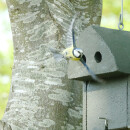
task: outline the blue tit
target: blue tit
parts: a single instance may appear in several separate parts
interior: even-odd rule
[[[74,23],[77,16],[77,13],[72,20],[67,34],[67,45],[68,47],[62,51],[54,50],[56,49],[51,49],[51,52],[53,52],[55,60],[56,59],[64,58],[66,59],[70,59],[76,61],[80,61],[84,66],[87,70],[93,79],[98,82],[103,82],[103,80],[97,77],[93,72],[88,66],[86,63],[86,59],[85,55],[84,55],[82,50],[81,49],[76,47],[75,38],[74,29],[73,25],[74,27]]]
[[[83,56],[83,51],[82,50],[78,48],[75,48],[72,46],[68,48],[64,50],[63,49],[62,55],[65,57],[63,58],[74,60],[76,61],[81,59],[80,58]]]

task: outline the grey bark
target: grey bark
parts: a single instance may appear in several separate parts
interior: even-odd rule
[[[68,80],[67,75],[67,61],[63,59],[62,61],[58,62],[54,59],[51,53],[48,48],[51,47],[60,49],[61,48],[66,47],[66,34],[70,23],[73,16],[76,12],[80,12],[80,17],[77,19],[75,24],[76,38],[77,39],[81,32],[88,26],[92,24],[100,24],[102,4],[101,0],[35,0],[7,0],[7,2],[11,23],[13,36],[14,48],[14,65],[12,75],[12,84],[10,92],[9,100],[7,106],[4,116],[0,124],[0,129],[5,130],[63,130],[82,130],[82,83],[80,82]]]

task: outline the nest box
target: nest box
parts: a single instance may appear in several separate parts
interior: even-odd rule
[[[123,75],[127,75],[130,74],[130,32],[124,31],[115,30],[111,29],[104,28],[97,26],[90,26],[82,32],[77,41],[77,47],[82,49],[86,57],[86,63],[95,74],[101,77],[115,77]],[[90,80],[91,76],[90,75],[87,71],[85,67],[80,62],[70,61],[68,68],[68,78],[70,79],[83,80],[85,81]]]
[[[130,32],[110,29],[104,28],[97,26],[90,26],[83,31],[79,37],[77,41],[77,47],[82,49],[86,57],[86,63],[95,74],[100,77],[105,79],[106,83],[102,84],[95,82],[92,80],[90,75],[87,71],[85,67],[80,62],[76,61],[70,61],[68,68],[68,75],[69,79],[74,79],[83,81],[87,81],[91,80],[90,82],[87,82],[86,87],[87,88],[83,95],[83,120],[84,118],[83,129],[86,130],[126,130],[130,129],[130,72]],[[101,119],[105,119],[105,121],[99,120]]]

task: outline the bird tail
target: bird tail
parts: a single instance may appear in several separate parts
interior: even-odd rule
[[[56,61],[60,61],[64,58],[60,50],[52,48],[49,48],[49,49],[53,55],[53,56]]]
[[[49,48],[49,50],[53,53],[59,53],[60,55],[60,50],[52,48]]]

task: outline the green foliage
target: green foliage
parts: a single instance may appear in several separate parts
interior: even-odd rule
[[[6,10],[7,8],[7,6],[4,0],[0,0],[0,11]]]
[[[0,45],[0,119],[1,119],[5,110],[8,99],[9,91],[10,87],[11,75],[12,71],[13,57],[13,47],[12,40],[10,35],[11,33],[9,21],[7,12],[7,8],[6,4],[4,0],[0,0],[0,18],[1,16],[0,25],[0,34],[1,38]]]
[[[106,27],[112,28],[114,29],[118,29],[119,18],[121,10],[121,0],[103,0],[103,14],[102,12],[103,16],[102,19],[101,26]],[[130,0],[124,0],[124,19],[123,17],[124,21],[123,20],[124,24],[124,30],[130,31],[130,10],[129,6],[130,4]]]
[[[4,111],[5,110],[8,99],[8,97],[10,86],[10,82],[12,70],[11,68],[12,68],[13,59],[11,58],[9,54],[7,54],[7,56],[0,55],[0,119],[2,118]]]
[[[5,53],[0,52],[0,119],[2,118],[4,111],[5,110],[8,99],[9,90],[10,88],[10,81],[12,72],[13,58],[13,48],[11,43],[10,46],[8,50],[8,53],[3,54]]]
[[[7,83],[3,83],[3,81],[0,81],[0,119],[1,119],[5,110],[8,99],[9,90],[10,86],[10,81]],[[4,78],[0,77],[1,80]]]

